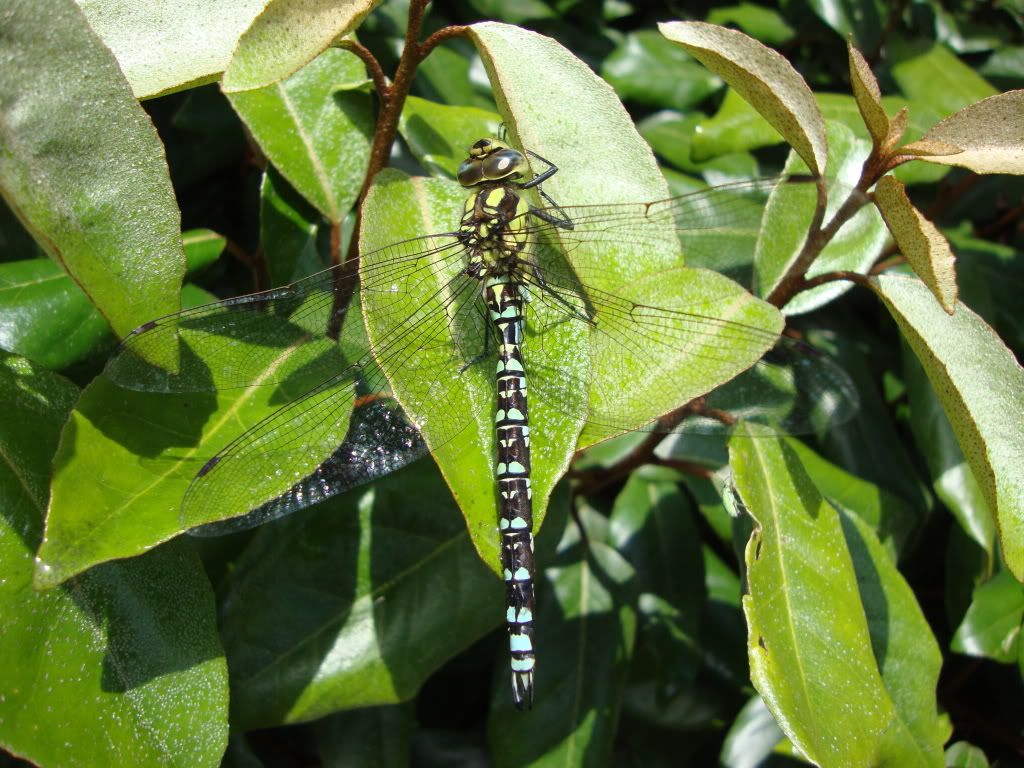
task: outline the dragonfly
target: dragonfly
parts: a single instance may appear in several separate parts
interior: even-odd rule
[[[723,407],[705,408],[702,417],[681,420],[679,409],[726,380],[718,395],[732,414],[769,422],[781,432],[807,431],[806,425],[844,419],[857,400],[851,383],[838,366],[805,345],[780,338],[780,329],[764,322],[749,294],[665,296],[656,304],[632,294],[628,278],[612,274],[596,260],[570,258],[595,245],[627,242],[642,249],[678,247],[679,238],[696,245],[707,234],[743,239],[756,232],[765,195],[783,181],[776,179],[725,186],[655,202],[560,207],[541,187],[559,169],[540,156],[488,137],[473,144],[457,175],[469,192],[457,229],[389,244],[361,254],[358,272],[342,264],[280,288],[209,304],[148,322],[128,335],[106,369],[107,378],[126,388],[166,393],[276,386],[292,400],[228,444],[200,468],[182,500],[181,522],[201,535],[239,531],[288,514],[393,471],[456,439],[474,423],[458,399],[459,390],[489,378],[493,399],[494,487],[514,704],[521,709],[533,706],[536,659],[530,402],[558,410],[586,412],[581,425],[588,444],[630,431],[695,432],[721,430]],[[611,393],[558,364],[552,347],[590,343],[591,357],[627,379]],[[687,381],[669,361],[683,360],[699,375]],[[537,192],[545,205],[531,205],[529,189]],[[546,168],[531,176],[530,159]]]

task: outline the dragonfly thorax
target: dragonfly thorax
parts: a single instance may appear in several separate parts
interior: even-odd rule
[[[458,168],[458,180],[463,186],[470,187],[480,184],[521,178],[527,172],[528,166],[525,155],[496,139],[485,138],[478,141],[469,148],[467,159]]]
[[[519,257],[527,242],[524,227],[528,205],[513,188],[504,184],[487,184],[481,186],[467,199],[460,227],[460,232],[469,256],[466,273],[478,278],[511,273],[519,263]]]

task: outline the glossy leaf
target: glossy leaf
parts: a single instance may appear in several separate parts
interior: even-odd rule
[[[660,24],[659,29],[668,39],[680,44],[692,55],[720,76],[757,109],[786,140],[816,174],[824,172],[828,150],[824,123],[813,96],[805,81],[781,55],[739,32],[697,22],[673,22]]]
[[[225,237],[209,229],[194,229],[182,233],[182,242],[187,264],[187,269],[189,274],[199,271],[216,261],[224,250],[227,241]]]
[[[759,768],[772,753],[780,742],[786,738],[760,696],[755,695],[746,703],[733,722],[725,738],[720,757],[720,765],[724,768]]]
[[[947,313],[953,314],[958,294],[954,262],[955,256],[943,234],[914,207],[906,194],[904,185],[892,176],[885,176],[877,183],[873,199],[896,243],[916,273],[929,288]]]
[[[813,185],[780,185],[774,190],[765,212],[755,258],[757,293],[766,297],[780,282],[801,251],[817,205],[817,195]],[[883,221],[873,206],[865,205],[847,222],[824,248],[807,273],[808,278],[836,270],[847,270],[865,273],[877,258],[888,236]],[[869,142],[857,138],[843,125],[828,121],[829,158],[826,179],[828,202],[824,221],[828,222],[851,195],[861,196],[855,189],[863,163],[871,150]],[[798,294],[785,305],[784,310],[788,315],[805,313],[822,306],[850,289],[850,283],[834,282]],[[802,164],[792,153],[785,172],[800,173]]]
[[[740,2],[731,6],[711,8],[705,21],[722,26],[734,25],[750,36],[768,45],[781,46],[793,37],[794,30],[779,10],[768,8],[747,2]]]
[[[546,570],[536,628],[538,655],[536,700],[532,712],[515,712],[503,684],[495,686],[488,726],[489,742],[496,766],[517,766],[542,761],[557,765],[606,765],[611,758],[621,697],[636,630],[636,617],[632,603],[636,595],[630,583],[632,568],[589,527],[602,523],[585,516],[590,546],[582,544],[576,526],[568,526],[559,547],[556,565]],[[530,739],[521,739],[522,728],[529,728]],[[503,683],[507,677],[503,669],[498,678]]]
[[[331,46],[336,41],[354,30],[377,3],[372,0],[308,0],[299,4],[286,0],[270,0],[241,36],[230,63],[224,72],[222,87],[226,94],[264,88],[293,74]]]
[[[242,728],[313,720],[339,710],[393,703],[413,697],[425,679],[449,658],[475,641],[502,620],[502,583],[481,564],[448,490],[430,462],[421,462],[356,493],[350,493],[261,529],[246,548],[222,589],[221,624],[233,684],[232,719]],[[416,498],[409,496],[409,488],[417,488]]]
[[[270,165],[264,175],[261,187],[260,206],[260,236],[271,286],[279,286],[329,267],[329,253],[322,253],[318,243],[330,235],[325,230],[325,219]]]
[[[933,128],[922,138],[922,142],[939,142],[957,147],[963,151],[953,154],[920,158],[928,162],[965,167],[977,173],[1001,173],[1024,174],[1024,131],[1020,117],[1024,109],[1024,89],[992,96],[970,105],[947,118]]]
[[[754,440],[750,427],[741,427],[730,446],[731,463],[745,508],[758,524],[745,552],[749,592],[743,599],[750,632],[748,645],[753,681],[784,732],[816,764],[872,765],[888,761],[902,765],[933,765],[942,741],[935,709],[935,687],[941,656],[929,631],[911,592],[867,526],[854,517],[838,515],[821,496],[790,449],[782,442],[765,437]],[[858,734],[856,741],[844,737],[851,731]]]
[[[961,60],[946,47],[940,43],[923,40],[906,41],[900,42],[895,40],[890,43],[891,75],[899,87],[901,93],[909,99],[929,104],[943,117],[996,93],[995,89],[978,74],[975,69]]]
[[[0,611],[6,617],[0,639],[0,745],[38,765],[96,765],[217,766],[227,740],[227,673],[216,635],[212,593],[198,560],[186,545],[169,545],[129,563],[106,565],[49,592],[39,593],[32,587],[33,557],[41,536],[51,459],[61,427],[78,392],[65,380],[17,357],[0,355],[0,406],[6,415],[0,432],[0,451],[7,459],[0,472]]]
[[[0,101],[8,105],[0,119],[0,185],[8,202],[31,233],[82,288],[118,334],[124,334],[152,316],[169,313],[177,307],[178,289],[184,270],[178,210],[164,159],[164,150],[154,128],[132,94],[111,53],[93,32],[72,0],[22,1],[9,8],[0,47],[0,57],[7,63],[0,70]]]
[[[951,644],[952,650],[972,656],[992,659],[1004,663],[1016,663],[1019,655],[1020,637],[1024,615],[1024,586],[1007,571],[1003,570],[975,589],[970,607],[956,631]]]
[[[228,4],[214,0],[151,0],[141,3],[124,0],[77,0],[90,25],[114,54],[136,97],[143,99],[215,81],[227,65],[239,37],[265,5],[266,0],[236,0]]]
[[[685,110],[700,103],[721,86],[721,80],[695,61],[691,57],[653,30],[640,30],[626,35],[615,50],[603,63],[601,70],[602,77],[610,83],[622,99],[649,106]]]
[[[260,88],[228,93],[231,103],[277,170],[330,221],[338,224],[351,207],[360,189],[368,160],[373,121],[369,95],[356,89],[366,81],[365,67],[356,55],[332,48],[285,80]]]
[[[920,281],[899,277],[880,276],[875,282],[875,287],[926,371],[952,424],[959,443],[981,485],[990,508],[995,511],[1003,558],[1017,579],[1024,579],[1024,494],[1019,469],[1024,461],[1021,451],[1024,444],[1024,372],[994,331],[962,303],[953,316],[945,315]]]
[[[432,175],[442,174],[450,178],[455,178],[459,166],[466,157],[468,148],[479,139],[487,137],[497,137],[500,131],[501,117],[494,112],[473,107],[449,106],[413,96],[408,96],[400,118],[399,129],[416,159]]]
[[[224,354],[251,355],[266,361],[266,372],[293,370],[293,375],[277,386],[230,387],[232,382],[210,380],[210,388],[220,385],[222,390],[188,393],[145,392],[123,389],[101,375],[84,390],[63,432],[54,462],[53,492],[48,513],[46,535],[39,552],[37,585],[53,586],[99,562],[139,554],[191,527],[180,516],[182,500],[189,483],[203,465],[238,434],[321,381],[317,374],[327,364],[340,371],[345,365],[335,349],[324,349],[315,343],[296,348],[288,345],[298,330],[281,321],[278,333],[280,346],[267,349],[239,343],[227,350],[216,339],[191,338],[193,358],[187,364],[217,370],[231,370]]]
[[[46,258],[0,263],[0,347],[28,358],[50,369],[59,370],[85,358],[105,339],[110,337],[108,324],[82,291],[57,264]]]

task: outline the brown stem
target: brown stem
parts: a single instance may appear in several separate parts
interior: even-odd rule
[[[367,68],[374,85],[375,89],[378,94],[384,94],[389,87],[387,79],[379,62],[373,54],[367,48],[357,41],[349,39],[338,42],[337,47],[346,50],[355,54],[363,61]]]
[[[842,270],[838,270],[826,273],[823,273],[812,278],[803,280],[800,286],[801,291],[810,289],[826,283],[844,280],[866,287],[870,287],[870,281],[868,277],[857,272]]]

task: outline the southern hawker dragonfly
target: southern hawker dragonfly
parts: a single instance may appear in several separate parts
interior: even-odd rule
[[[201,533],[230,532],[277,518],[395,470],[479,427],[477,416],[461,404],[463,390],[486,387],[498,406],[487,415],[496,458],[493,474],[515,703],[522,708],[532,704],[534,589],[531,438],[536,458],[554,435],[531,428],[526,391],[529,378],[530,407],[578,415],[570,440],[582,447],[627,431],[681,432],[722,429],[720,418],[682,418],[681,408],[717,386],[732,413],[796,433],[843,417],[857,398],[846,376],[828,359],[799,344],[780,340],[781,316],[730,280],[703,272],[697,285],[685,278],[696,269],[633,276],[627,263],[618,273],[583,253],[603,244],[627,243],[644,251],[713,242],[720,248],[756,234],[765,195],[779,180],[722,187],[651,203],[559,207],[539,187],[557,170],[551,165],[532,178],[526,155],[493,138],[474,143],[458,177],[471,190],[458,229],[363,250],[358,273],[341,265],[277,289],[209,304],[147,323],[128,336],[106,372],[120,386],[154,392],[206,391],[272,385],[297,397],[226,446],[200,469],[182,501],[182,524]],[[533,208],[521,192],[532,187],[550,205]]]

